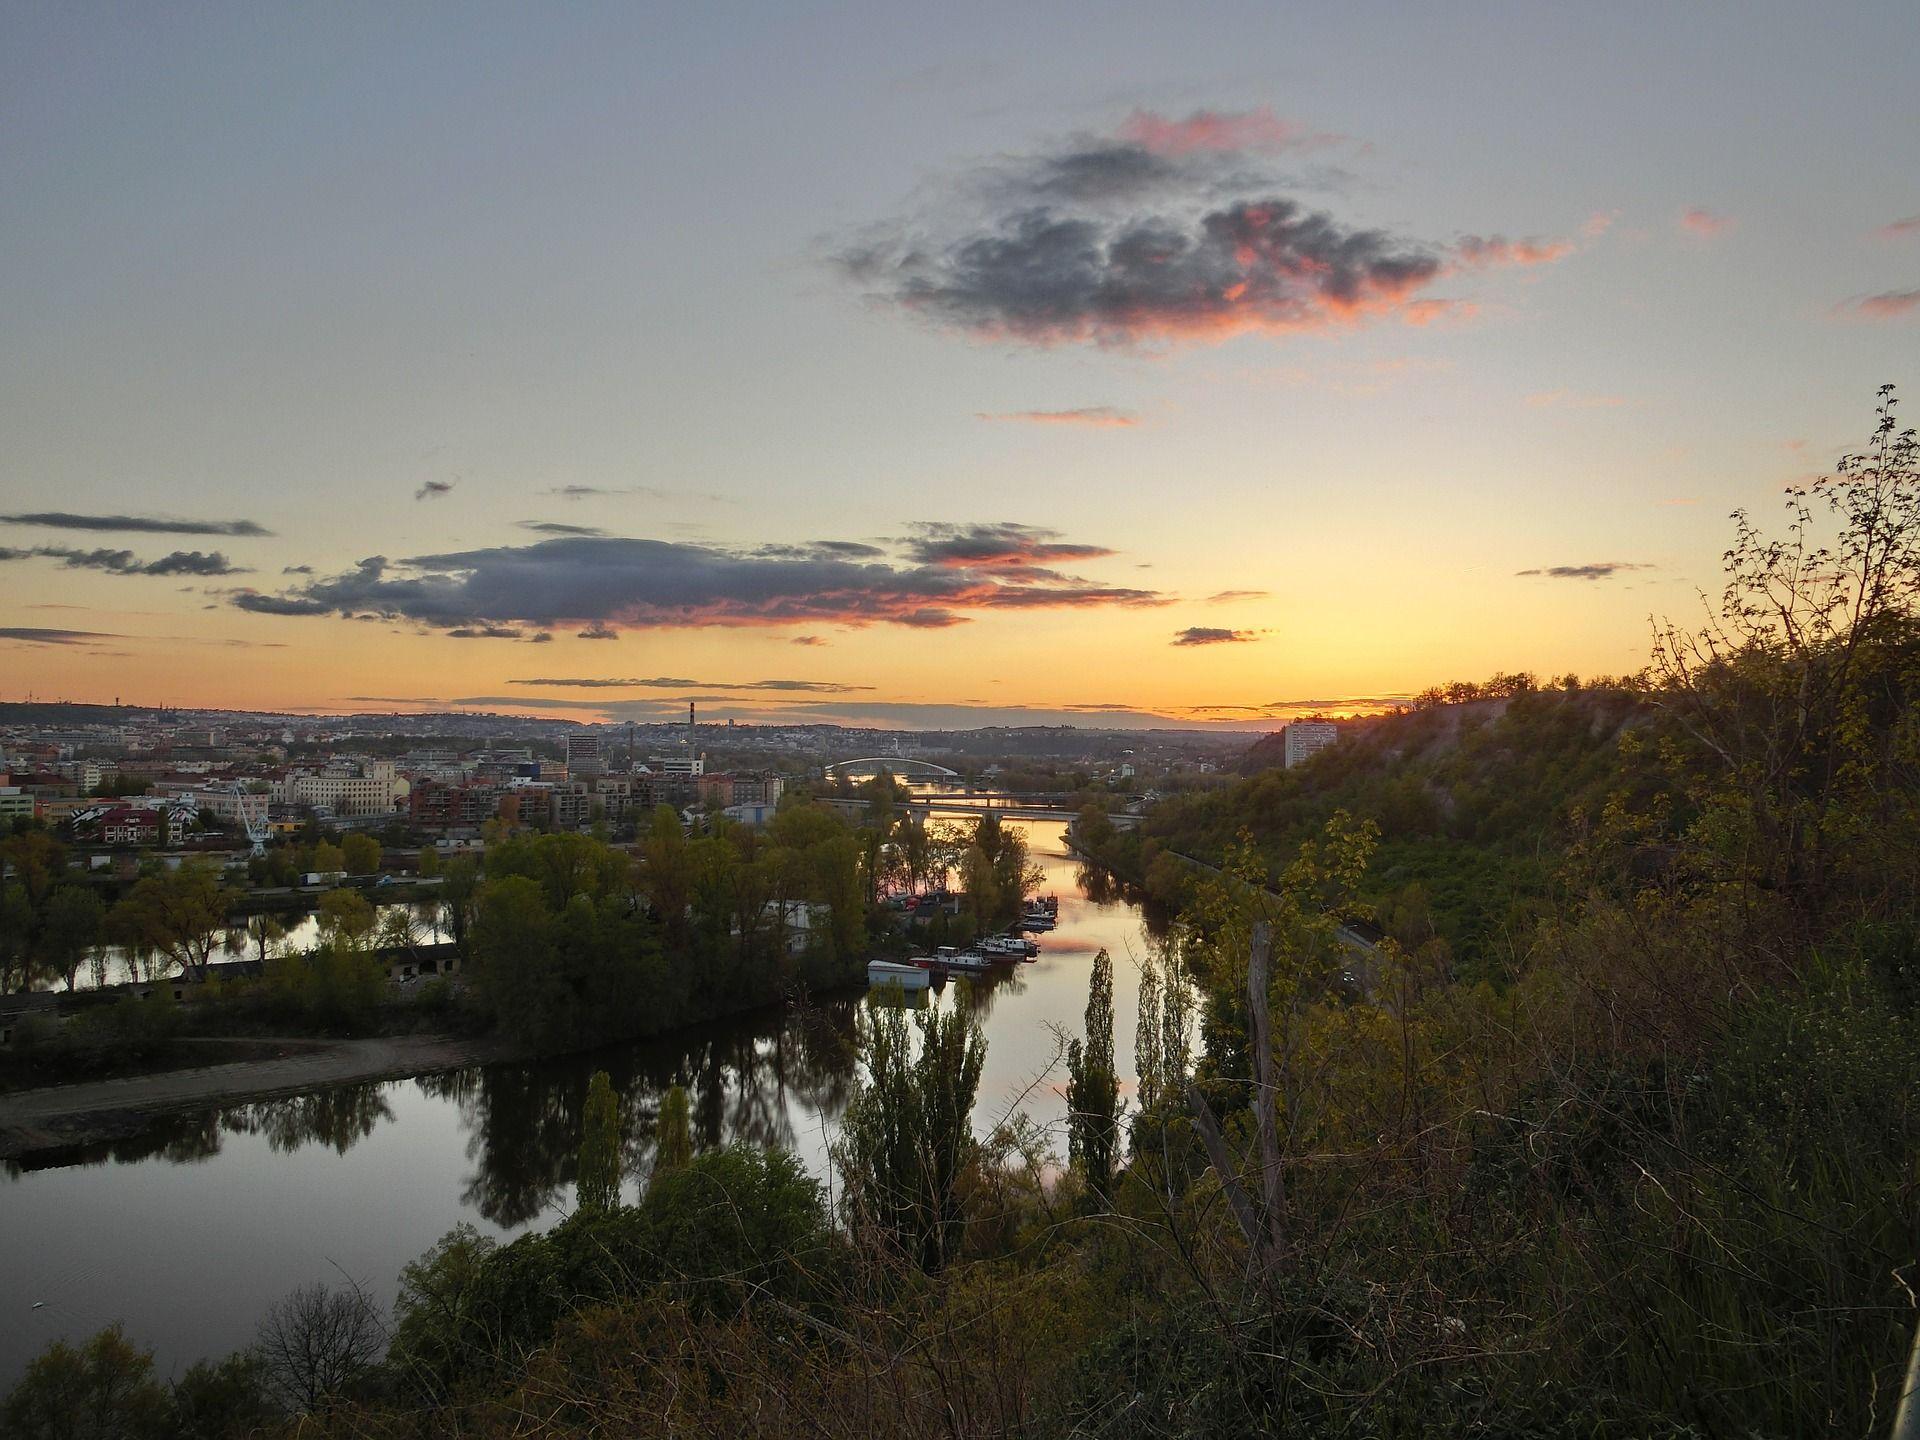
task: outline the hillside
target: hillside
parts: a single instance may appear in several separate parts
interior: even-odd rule
[[[1340,743],[1294,771],[1280,769],[1281,735],[1269,735],[1250,748],[1241,765],[1247,777],[1225,788],[1173,798],[1154,811],[1137,837],[1123,837],[1102,856],[1120,875],[1148,884],[1162,899],[1177,899],[1182,869],[1164,851],[1215,863],[1243,832],[1268,857],[1290,856],[1339,809],[1376,823],[1381,836],[1365,895],[1388,928],[1413,945],[1438,934],[1466,974],[1496,972],[1524,940],[1552,891],[1557,864],[1574,829],[1618,791],[1642,802],[1663,785],[1643,751],[1622,747],[1622,737],[1649,729],[1655,718],[1642,695],[1623,689],[1542,690],[1358,721]]]

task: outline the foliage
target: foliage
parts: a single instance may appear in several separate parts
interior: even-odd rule
[[[677,1084],[669,1088],[662,1100],[657,1121],[657,1134],[652,1177],[657,1177],[688,1165],[693,1155],[688,1094],[683,1087]]]
[[[190,861],[142,878],[110,912],[107,923],[108,933],[124,946],[162,957],[191,979],[203,980],[225,927],[227,914],[236,897],[224,887],[217,867],[204,862]]]
[[[844,1180],[847,1209],[856,1231],[874,1231],[927,1271],[936,1271],[956,1252],[965,1215],[960,1180],[978,1153],[970,1122],[987,1046],[974,1021],[964,1013],[929,1009],[917,1014],[912,1037],[902,1010],[870,1009],[861,1028],[862,1056],[869,1078],[847,1109],[833,1159]]]
[[[1069,1083],[1067,1092],[1070,1160],[1082,1176],[1092,1199],[1103,1206],[1110,1196],[1118,1150],[1118,1084],[1113,1051],[1113,966],[1107,951],[1102,948],[1093,959],[1085,1017],[1085,1039],[1070,1041],[1067,1056]]]
[[[153,1377],[153,1355],[130,1344],[117,1324],[102,1330],[78,1347],[58,1340],[32,1362],[0,1406],[0,1418],[8,1435],[20,1440],[155,1440],[169,1434],[169,1398],[166,1388]]]
[[[577,1170],[578,1205],[581,1210],[603,1210],[615,1208],[619,1205],[623,1166],[620,1149],[621,1129],[618,1101],[606,1071],[598,1070],[591,1077],[583,1117],[583,1131]]]

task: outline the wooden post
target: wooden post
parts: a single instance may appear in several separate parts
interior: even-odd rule
[[[1186,1085],[1186,1098],[1213,1168],[1218,1175],[1236,1220],[1256,1260],[1265,1248],[1257,1215],[1233,1165],[1217,1121],[1208,1103],[1194,1082],[1189,1080]]]
[[[1285,1197],[1276,1106],[1278,1088],[1274,1071],[1269,994],[1272,937],[1270,923],[1259,920],[1253,928],[1248,974],[1248,999],[1252,1025],[1253,1107],[1260,1151],[1262,1200],[1266,1210],[1270,1263],[1277,1263],[1285,1245]]]

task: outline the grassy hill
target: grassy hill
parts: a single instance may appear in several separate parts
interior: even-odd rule
[[[1413,944],[1438,933],[1466,973],[1496,970],[1524,938],[1552,893],[1557,866],[1574,831],[1618,792],[1642,804],[1663,784],[1643,749],[1622,740],[1649,732],[1656,717],[1643,695],[1621,688],[1541,690],[1384,716],[1354,723],[1338,744],[1291,772],[1281,767],[1281,735],[1267,736],[1249,749],[1241,764],[1245,778],[1225,788],[1173,797],[1153,812],[1137,836],[1120,837],[1102,857],[1120,873],[1173,899],[1180,869],[1163,851],[1216,863],[1237,837],[1247,835],[1277,866],[1339,810],[1376,822],[1381,834],[1366,893],[1388,927]]]

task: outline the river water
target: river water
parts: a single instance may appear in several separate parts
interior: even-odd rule
[[[117,1319],[135,1342],[153,1349],[163,1375],[248,1344],[265,1309],[301,1284],[352,1280],[390,1304],[400,1269],[460,1221],[503,1239],[554,1223],[571,1210],[580,1114],[590,1074],[605,1068],[624,1102],[631,1199],[648,1169],[658,1099],[674,1082],[688,1086],[698,1147],[741,1141],[792,1149],[824,1180],[827,1149],[857,1078],[852,1036],[859,999],[848,997],[595,1053],[330,1090],[177,1118],[139,1138],[51,1166],[0,1172],[0,1388],[54,1337],[80,1338]],[[1105,947],[1115,959],[1116,1061],[1124,1102],[1132,1093],[1137,969],[1150,944],[1139,909],[1082,872],[1065,848],[1061,822],[1006,821],[1026,834],[1046,892],[1059,895],[1059,927],[1039,938],[1042,955],[994,984],[947,986],[927,1003],[971,1008],[989,1041],[975,1121],[981,1135],[1017,1110],[1045,1128],[1064,1157],[1065,1076],[1056,1035],[1080,1035],[1092,955]]]

